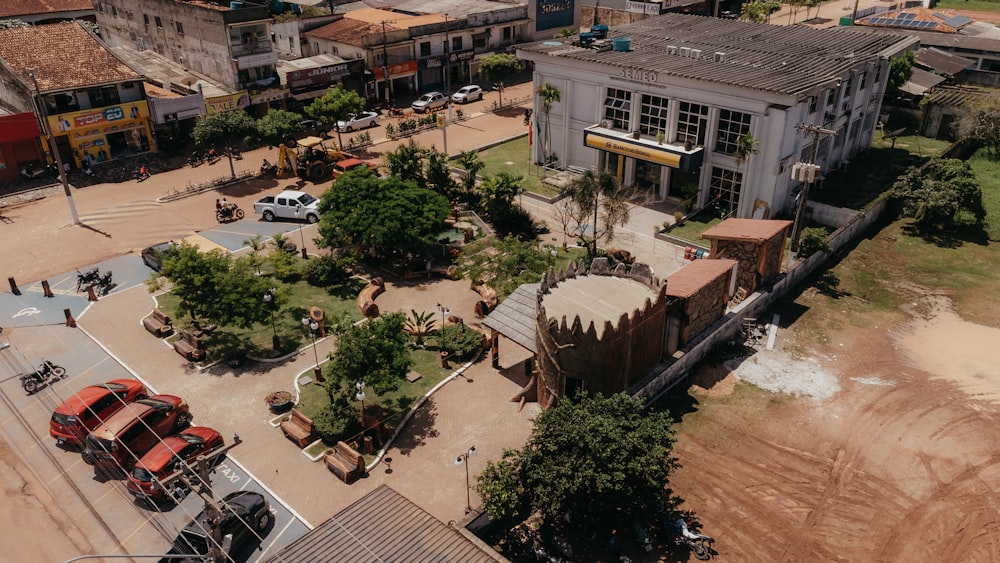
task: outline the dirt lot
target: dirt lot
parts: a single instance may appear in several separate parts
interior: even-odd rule
[[[877,283],[901,305],[885,308],[879,295],[860,296],[849,288],[857,277],[839,270],[859,267],[857,262],[833,270],[846,278],[833,288],[821,281],[779,309],[782,318],[774,351],[759,348],[749,356],[734,356],[696,374],[679,434],[677,452],[683,466],[671,483],[688,508],[700,516],[705,532],[717,538],[718,561],[1000,561],[1000,499],[995,492],[1000,484],[1000,433],[997,429],[1000,395],[1000,368],[995,361],[1000,329],[964,322],[952,309],[952,300],[941,292],[900,280],[901,271],[881,272]],[[890,229],[876,236],[871,246],[890,244],[895,233]]]

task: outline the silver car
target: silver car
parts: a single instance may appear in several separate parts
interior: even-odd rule
[[[375,127],[378,123],[378,114],[374,112],[365,111],[358,114],[351,114],[346,121],[338,121],[336,127],[337,130],[344,132],[350,132],[364,128]]]
[[[418,113],[424,113],[428,111],[435,110],[446,106],[448,102],[447,96],[440,92],[431,92],[423,95],[411,104],[412,109]]]
[[[452,95],[452,101],[462,104],[463,103],[468,103],[480,100],[483,98],[484,94],[481,88],[476,85],[466,85],[461,88]]]

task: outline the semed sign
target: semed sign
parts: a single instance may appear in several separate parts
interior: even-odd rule
[[[625,67],[620,69],[620,77],[626,80],[655,84],[659,78],[657,72],[642,69]]]

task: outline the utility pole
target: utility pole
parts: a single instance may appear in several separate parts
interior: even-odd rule
[[[75,225],[79,225],[80,221],[68,182],[65,168],[63,165],[51,128],[47,122],[48,115],[46,105],[42,99],[36,76],[36,69],[29,67],[28,72],[33,84],[32,100],[36,105],[40,119],[41,130],[46,137],[59,177],[64,189],[73,222]]]
[[[161,479],[153,481],[165,489],[177,480],[181,481],[193,492],[201,496],[205,503],[204,511],[208,516],[208,523],[210,527],[209,550],[208,556],[216,563],[222,563],[228,560],[227,550],[224,546],[224,539],[219,525],[222,515],[222,511],[216,502],[210,479],[209,472],[213,465],[215,460],[243,442],[238,434],[234,434],[233,443],[216,449],[197,457],[188,469],[183,466],[177,471]],[[197,474],[196,482],[192,482],[189,472],[193,472]]]
[[[385,86],[385,94],[390,108],[394,107],[392,100],[392,83],[389,74],[389,67],[387,49],[386,21],[382,21],[383,40],[382,44],[383,50],[383,67]]]
[[[452,109],[450,85],[450,70],[451,66],[450,59],[450,49],[448,31],[448,14],[445,12],[445,65],[444,69],[446,92],[445,91],[446,100],[447,114],[444,119],[442,124],[443,138],[443,149],[446,156],[448,156],[447,137],[447,124],[452,114]]]
[[[798,197],[798,201],[792,229],[792,238],[790,248],[791,252],[798,254],[799,241],[805,218],[805,212],[810,188],[820,168],[816,163],[818,157],[819,139],[820,135],[835,137],[840,133],[836,130],[826,129],[816,125],[800,123],[795,125],[795,128],[812,135],[812,157],[810,163],[799,163],[793,166],[792,178],[805,183]]]

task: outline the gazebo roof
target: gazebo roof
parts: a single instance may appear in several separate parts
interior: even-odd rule
[[[699,259],[688,264],[667,277],[666,295],[671,297],[688,298],[695,294],[704,287],[721,276],[732,270],[738,261],[727,259]]]
[[[521,285],[509,296],[505,299],[486,317],[483,324],[533,353],[537,352],[536,345],[535,320],[535,314],[537,307],[537,294],[540,287],[539,283]]]
[[[785,220],[774,220],[752,219],[729,218],[703,232],[702,237],[710,240],[714,239],[725,240],[750,240],[763,241],[768,240],[791,226],[792,222]]]

